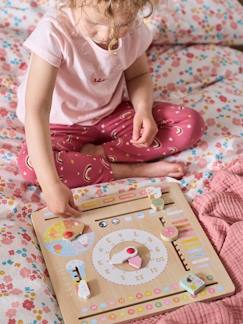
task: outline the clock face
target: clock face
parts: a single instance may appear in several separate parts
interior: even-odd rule
[[[98,241],[93,250],[92,259],[93,264],[97,272],[105,279],[114,283],[124,285],[137,285],[146,283],[154,279],[163,272],[166,266],[168,257],[167,251],[162,241],[155,236],[148,232],[136,229],[125,229],[112,232],[113,233],[108,234]],[[141,269],[135,269],[131,267],[125,262],[120,265],[113,265],[110,261],[111,257],[116,253],[131,245],[137,248],[139,255],[143,260]]]

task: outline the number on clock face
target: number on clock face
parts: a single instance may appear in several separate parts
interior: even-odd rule
[[[108,234],[99,240],[93,249],[92,260],[94,266],[97,272],[105,279],[114,283],[124,285],[136,285],[145,283],[155,278],[162,273],[166,266],[167,262],[167,251],[162,241],[152,234],[148,232],[136,229],[126,229],[120,230]],[[126,241],[130,243],[127,244],[131,246],[131,242],[136,242],[138,246],[144,246],[150,255],[149,263],[136,270],[125,270],[120,267],[111,264],[110,259],[112,253],[112,249],[122,242]],[[140,258],[143,258],[142,254]]]

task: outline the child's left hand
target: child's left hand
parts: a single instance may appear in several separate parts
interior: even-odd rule
[[[139,147],[149,147],[152,143],[154,138],[158,131],[158,128],[156,123],[151,112],[146,112],[142,111],[144,112],[136,112],[134,116],[133,123],[133,132],[131,142],[134,146]]]

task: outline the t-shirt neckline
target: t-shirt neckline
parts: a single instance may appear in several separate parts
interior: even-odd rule
[[[77,30],[77,35],[78,35],[83,38],[94,48],[100,51],[105,54],[117,54],[117,53],[122,47],[122,42],[123,44],[122,38],[119,38],[118,41],[118,46],[116,49],[112,50],[105,49],[100,46],[94,41],[89,37],[82,33],[81,32],[80,30]],[[69,11],[71,21],[73,29],[74,28],[76,28],[75,21],[75,14],[73,10],[68,8],[70,10],[66,10]]]

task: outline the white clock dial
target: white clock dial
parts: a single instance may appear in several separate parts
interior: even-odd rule
[[[166,266],[168,257],[167,251],[162,241],[152,234],[148,232],[136,229],[125,229],[123,230],[119,230],[108,234],[98,241],[93,250],[92,258],[93,264],[97,272],[105,279],[114,283],[124,285],[137,285],[146,283],[156,278],[159,274],[163,272]],[[147,263],[139,269],[131,269],[130,271],[122,269],[121,268],[111,264],[110,259],[112,250],[118,245],[125,242],[129,242],[129,246],[133,242],[140,246],[142,251],[144,246],[149,252],[149,259]],[[143,255],[139,256],[143,259]]]

